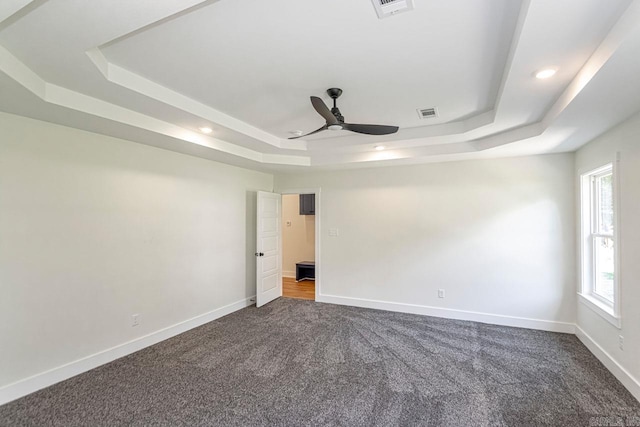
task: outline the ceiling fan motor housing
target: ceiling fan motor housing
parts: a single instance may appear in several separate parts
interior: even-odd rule
[[[333,107],[331,110],[332,113],[336,118],[339,122],[344,123],[344,118],[341,114],[339,109],[337,107]]]
[[[331,88],[327,90],[327,94],[333,99],[333,107],[331,110],[331,112],[336,118],[340,123],[344,123],[344,118],[341,114],[339,109],[337,108],[336,103],[337,98],[340,97],[343,91],[339,88]]]

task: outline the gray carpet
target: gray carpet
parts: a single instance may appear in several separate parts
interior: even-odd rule
[[[440,426],[525,425],[586,426],[619,420],[640,426],[640,405],[573,335],[546,332],[285,299],[280,299],[262,308],[247,308],[144,350],[0,407],[0,426],[163,426],[167,425],[248,426],[270,425],[293,426],[315,425],[370,426],[419,425]]]

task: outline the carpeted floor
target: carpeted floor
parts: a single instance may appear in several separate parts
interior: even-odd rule
[[[619,419],[640,426],[640,405],[573,335],[561,334],[286,299],[279,299],[260,309],[250,307],[119,360],[0,407],[0,426],[162,426],[166,425],[249,426],[269,425],[290,426],[321,425],[363,426],[426,425],[434,426],[531,425],[576,426],[601,425]]]

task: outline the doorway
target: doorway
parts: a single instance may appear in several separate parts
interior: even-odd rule
[[[316,292],[316,276],[317,268],[316,261],[317,257],[316,250],[316,197],[315,193],[282,194],[282,216],[281,220],[282,240],[282,297],[310,300],[315,300]]]

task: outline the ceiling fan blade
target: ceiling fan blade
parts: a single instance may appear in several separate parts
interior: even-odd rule
[[[359,133],[371,135],[384,135],[391,134],[397,132],[399,128],[396,126],[379,125],[363,124],[353,124],[343,123],[343,129]]]
[[[332,114],[330,109],[326,105],[319,97],[311,96],[310,99],[312,104],[314,108],[326,121],[328,125],[335,124],[339,124],[338,119]]]
[[[325,124],[325,125],[318,129],[307,134],[293,137],[287,138],[290,139],[296,139],[305,137],[328,129],[328,125]]]

